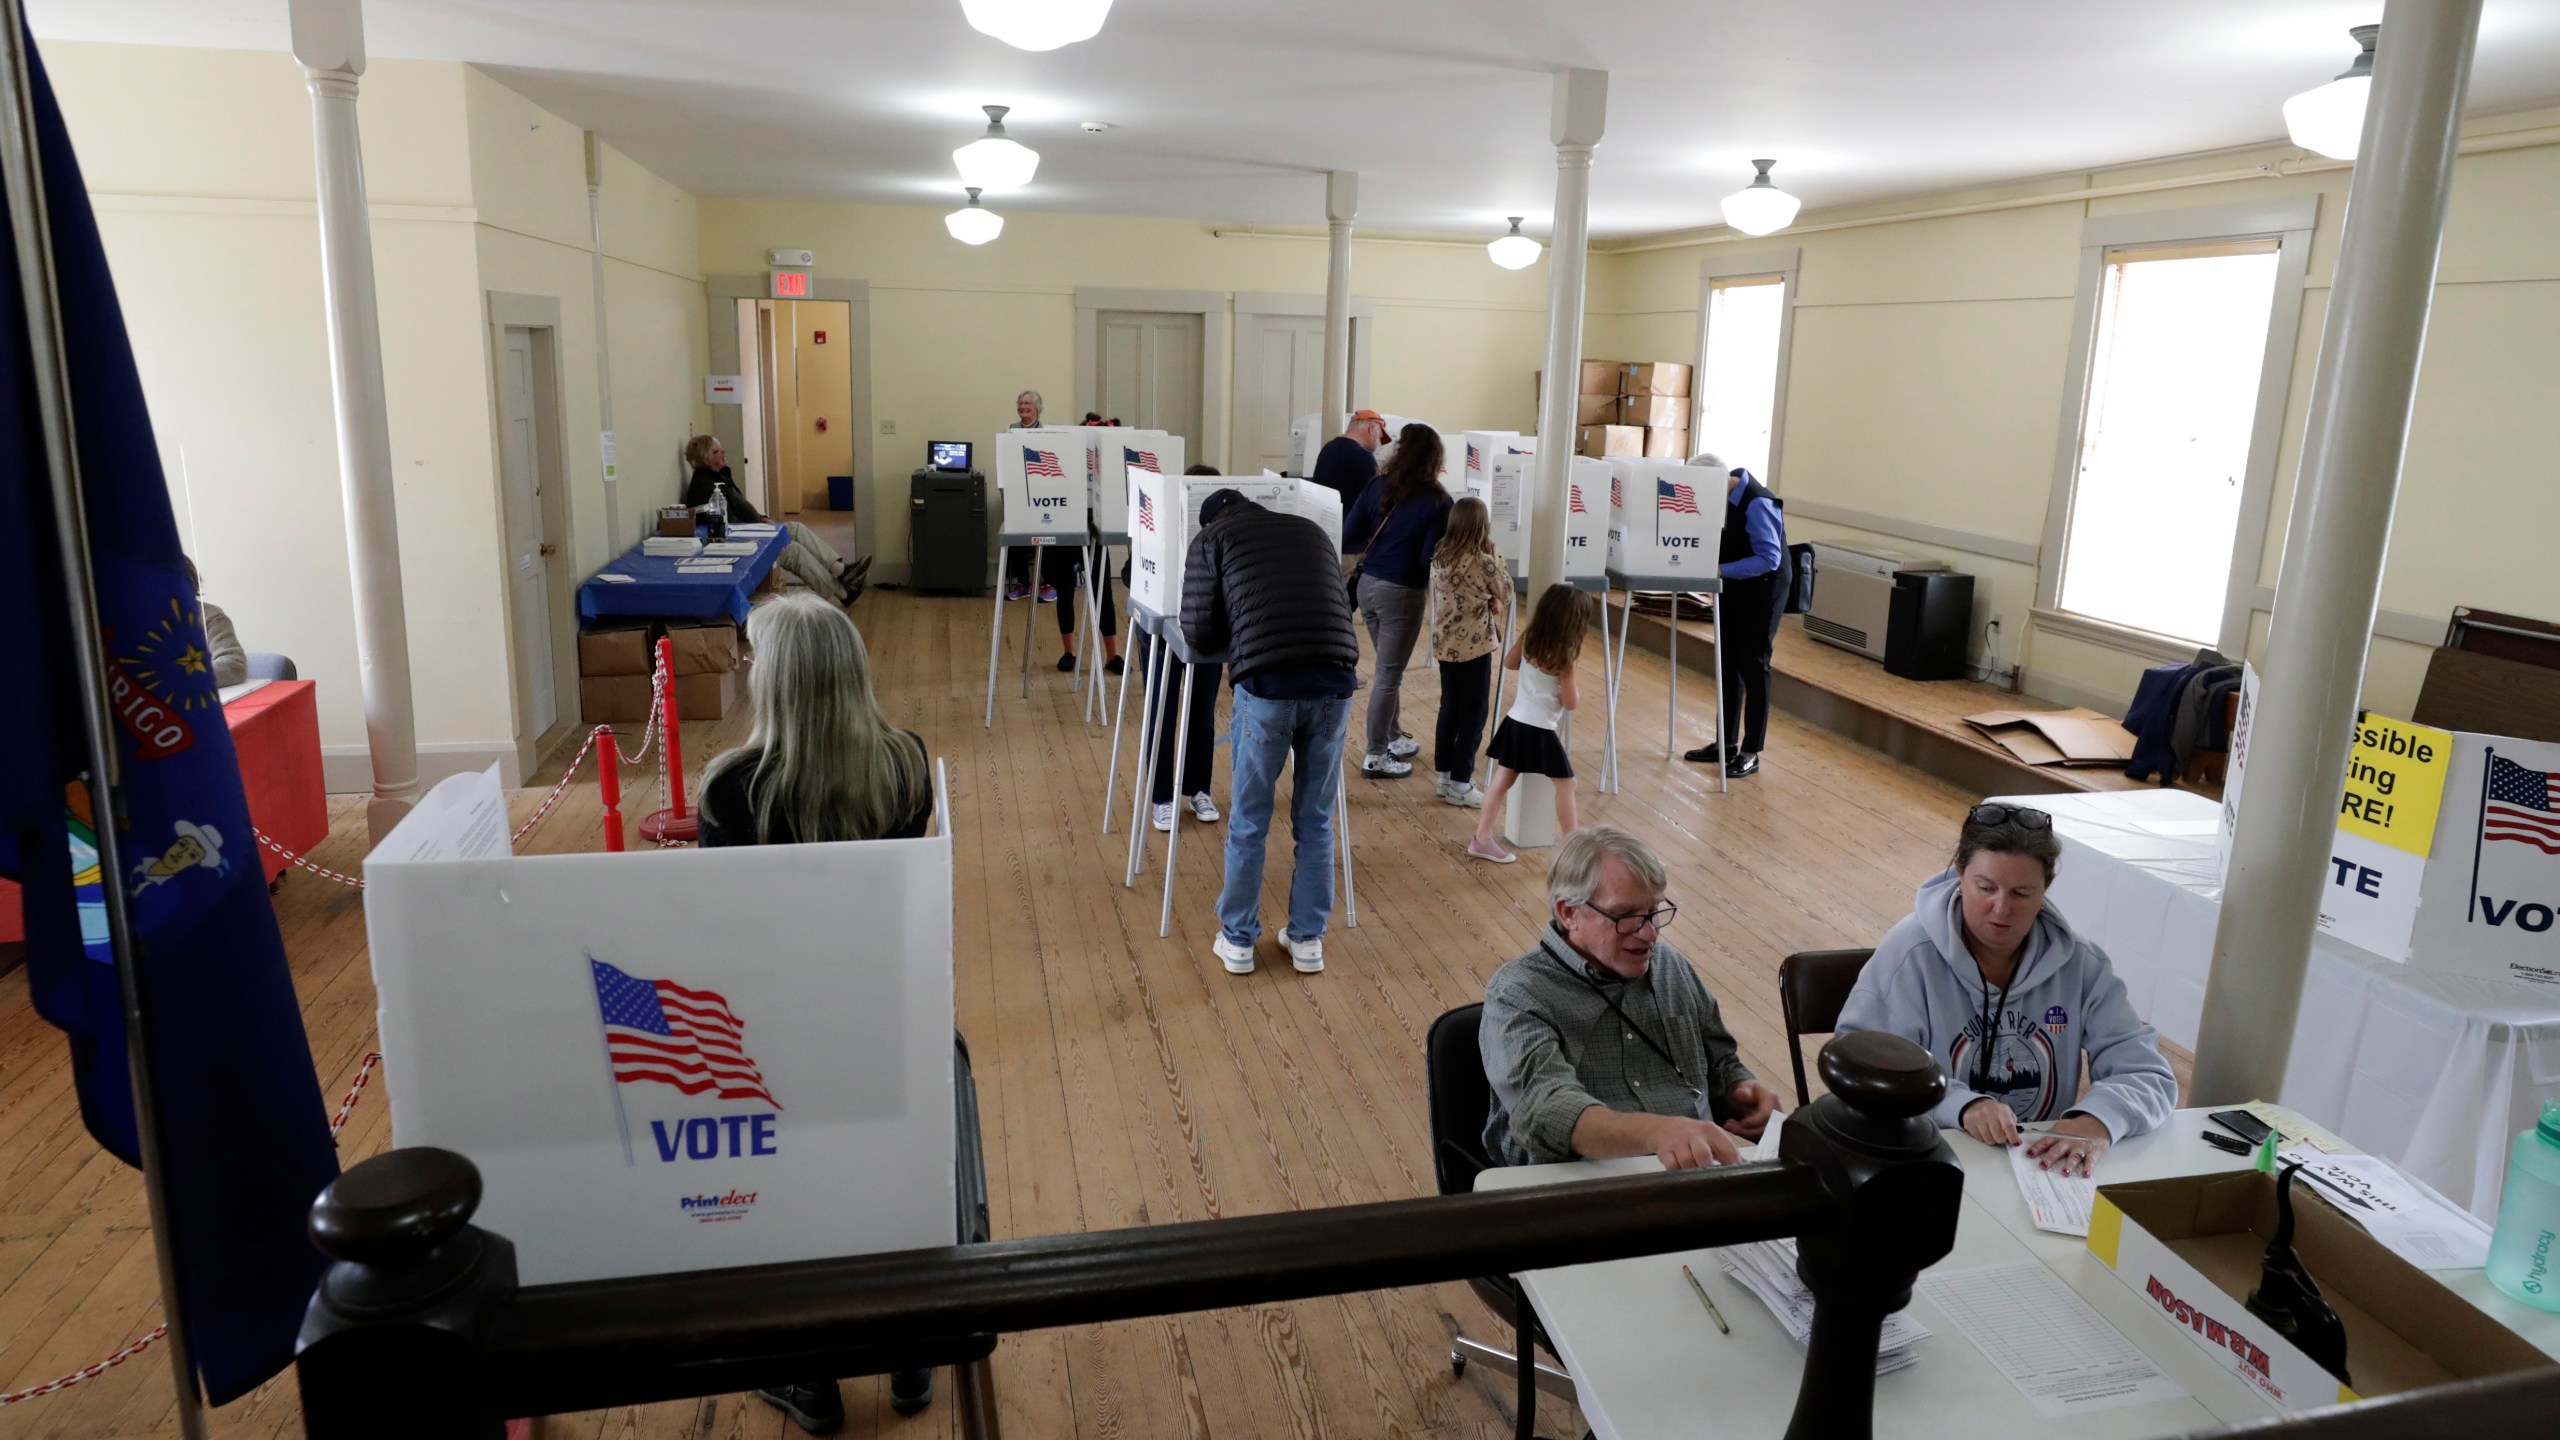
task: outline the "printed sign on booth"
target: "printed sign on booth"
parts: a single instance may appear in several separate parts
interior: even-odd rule
[[[1050,427],[998,432],[990,448],[997,458],[999,489],[1004,501],[1003,533],[1037,537],[1034,543],[1084,544],[1088,498],[1093,483],[1096,437],[1112,433],[1099,427]]]
[[[2430,864],[2412,947],[2412,960],[2458,973],[2560,988],[2560,745],[2467,733],[2457,736],[2437,831],[2436,856]]]

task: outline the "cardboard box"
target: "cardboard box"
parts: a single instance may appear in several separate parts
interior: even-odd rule
[[[724,673],[680,676],[675,682],[677,712],[680,719],[688,721],[714,720],[723,718],[744,699],[744,671],[734,670]]]
[[[1613,424],[1617,422],[1621,397],[1614,393],[1582,394],[1577,397],[1576,426]]]
[[[1689,400],[1684,396],[1661,396],[1636,393],[1621,396],[1617,423],[1648,428],[1663,427],[1685,430],[1689,422]]]
[[[2082,708],[2050,712],[1994,711],[1965,717],[1966,721],[2018,759],[2030,765],[2081,766],[2122,765],[2131,758],[2135,737],[2113,718]]]
[[[1694,574],[1703,578],[1716,574],[1723,515],[1708,472],[1694,470],[1675,460],[1618,458],[1607,462],[1611,470],[1607,565],[1623,574],[1649,576]]]
[[[1597,458],[1619,457],[1642,458],[1645,432],[1639,427],[1620,425],[1595,425],[1582,427],[1578,435],[1576,455]]]
[[[1622,394],[1688,397],[1691,392],[1691,365],[1671,362],[1647,362],[1624,365],[1619,388]]]
[[[739,668],[742,648],[737,627],[725,621],[712,624],[668,626],[664,632],[672,647],[672,668],[679,681],[688,676],[729,673]]]
[[[696,533],[696,523],[692,511],[686,507],[679,505],[662,508],[657,514],[655,534],[666,536],[693,538]]]
[[[1644,454],[1646,458],[1685,461],[1690,455],[1689,433],[1685,428],[1653,427],[1646,430]]]
[[[653,665],[652,627],[643,625],[584,632],[578,638],[579,672],[582,677],[647,676]]]
[[[582,724],[641,724],[648,719],[652,703],[650,675],[582,677],[580,683]],[[744,698],[744,670],[681,676],[675,682],[677,710],[682,721],[721,719]]]
[[[1624,363],[1615,361],[1586,359],[1580,362],[1577,388],[1578,394],[1615,396],[1621,392]],[[1542,404],[1544,375],[1542,367],[1535,374],[1535,394]]]
[[[989,451],[995,456],[999,491],[1003,498],[1001,533],[1058,537],[1059,543],[1084,544],[1090,494],[1098,461],[1095,454],[1096,437],[1111,433],[1107,428],[1078,426],[998,431]]]
[[[2243,1303],[2261,1275],[2264,1252],[2277,1223],[2275,1178],[2250,1170],[2099,1186],[2087,1246],[2125,1285],[2159,1307],[2196,1344],[2280,1411],[2299,1410],[2548,1366],[2549,1357],[2346,1220],[2304,1183],[2293,1186],[2294,1249],[2347,1330],[2347,1386],[2279,1336]]]

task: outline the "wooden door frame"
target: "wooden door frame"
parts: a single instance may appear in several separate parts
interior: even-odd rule
[[[1237,321],[1233,343],[1234,396],[1239,404],[1242,396],[1258,388],[1260,355],[1248,342],[1260,316],[1324,317],[1326,301],[1322,295],[1263,292],[1239,292],[1232,300]],[[1375,311],[1375,301],[1354,296],[1349,313],[1352,323],[1352,351],[1350,370],[1351,401],[1345,411],[1368,407]],[[1244,417],[1235,416],[1229,432],[1239,435],[1244,427]]]
[[[1196,313],[1202,317],[1199,458],[1223,465],[1228,444],[1227,407],[1224,396],[1230,325],[1228,296],[1225,292],[1140,289],[1079,286],[1075,288],[1075,388],[1071,415],[1050,423],[1073,424],[1096,407],[1101,383],[1098,371],[1099,315],[1106,311]]]
[[[518,774],[531,775],[549,753],[577,731],[579,713],[573,542],[577,517],[565,443],[566,378],[562,343],[562,301],[558,296],[485,291],[492,501],[496,507],[500,574],[507,575],[510,560],[505,516],[508,500],[502,454],[501,368],[506,329],[518,326],[532,332],[535,381],[533,398],[537,470],[542,474],[544,502],[536,519],[555,547],[545,567],[545,592],[549,613],[554,723],[540,734],[529,733],[530,697],[520,692],[511,583],[503,632]]]
[[[868,281],[812,276],[809,295],[794,298],[845,302],[849,307],[846,338],[856,497],[856,544],[859,555],[876,555],[876,530],[881,504],[906,504],[903,490],[892,496],[883,487],[904,482],[902,473],[893,474],[879,459],[878,438],[873,429],[872,340]],[[768,275],[706,275],[705,281],[709,322],[709,373],[715,375],[741,374],[736,302],[742,299],[771,299]],[[714,405],[714,433],[724,422],[743,435],[743,413],[733,420],[718,413],[739,408],[726,402]],[[904,578],[885,573],[877,578]]]

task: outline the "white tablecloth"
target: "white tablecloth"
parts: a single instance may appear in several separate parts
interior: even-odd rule
[[[2546,993],[2502,982],[2443,974],[2388,960],[2325,935],[2315,941],[2280,1101],[2370,1152],[2388,1156],[2454,1202],[2493,1219],[2512,1138],[2533,1124],[2544,1099],[2560,1097],[2560,1003]],[[2198,1031],[2220,902],[2215,802],[2183,790],[2000,797],[2050,811],[2066,851],[2050,898],[2080,933],[2105,949],[2138,1011],[2168,1039],[2192,1050]]]

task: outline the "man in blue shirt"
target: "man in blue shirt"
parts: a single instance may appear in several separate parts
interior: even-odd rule
[[[1339,493],[1346,514],[1379,473],[1375,453],[1388,440],[1385,418],[1373,409],[1356,411],[1344,433],[1327,442],[1316,455],[1311,479]],[[1344,552],[1353,554],[1362,548],[1346,534]]]
[[[1717,603],[1723,611],[1722,642],[1718,659],[1723,681],[1722,743],[1692,748],[1683,758],[1698,763],[1723,763],[1729,779],[1756,773],[1767,730],[1774,637],[1786,605],[1790,577],[1782,511],[1776,497],[1744,468],[1730,466],[1711,452],[1692,457],[1690,466],[1727,473],[1727,492],[1718,571],[1725,585]]]

